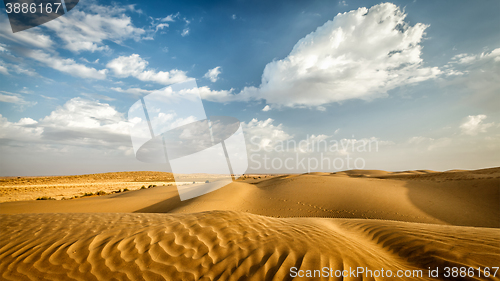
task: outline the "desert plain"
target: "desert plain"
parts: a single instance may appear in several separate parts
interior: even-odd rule
[[[425,170],[396,172],[373,170],[355,170],[332,173],[317,173],[282,175],[246,175],[230,184],[210,193],[184,201],[180,200],[176,185],[171,174],[156,172],[127,172],[78,176],[1,178],[0,186],[0,280],[500,280],[500,272],[496,271],[500,265],[500,167],[469,171],[459,170],[439,172]],[[186,175],[182,184],[199,183],[196,175]]]

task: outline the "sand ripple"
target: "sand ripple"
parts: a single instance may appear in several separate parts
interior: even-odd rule
[[[424,269],[424,277],[417,280],[425,280],[428,267],[462,266],[489,267],[500,265],[500,229],[448,226],[361,219],[329,219],[307,218],[279,219],[237,212],[214,211],[194,214],[33,214],[1,215],[0,264],[1,279],[6,280],[290,280],[290,267],[306,270],[312,270],[327,267],[339,270],[358,267],[367,267],[374,270],[383,268],[391,271]]]

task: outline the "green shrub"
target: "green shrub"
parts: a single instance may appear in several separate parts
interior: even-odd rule
[[[147,188],[143,185],[140,189],[145,189]]]
[[[99,191],[94,194],[98,195],[104,195],[107,193],[104,191]]]

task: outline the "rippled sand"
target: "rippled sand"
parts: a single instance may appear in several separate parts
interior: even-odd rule
[[[160,187],[121,194],[74,200],[42,202],[38,201],[0,203],[0,279],[5,280],[291,280],[291,268],[308,271],[328,269],[332,272],[360,268],[373,270],[422,272],[422,276],[402,279],[427,280],[452,280],[444,278],[445,267],[500,267],[500,168],[486,170],[439,173],[428,171],[410,171],[403,173],[391,173],[380,171],[353,171],[335,174],[321,173],[245,179],[198,198],[181,202],[173,187]],[[486,278],[476,270],[474,276],[463,280],[500,280],[499,276]],[[372,277],[346,278],[346,280],[397,280],[402,278]],[[436,278],[428,276],[428,268],[439,268],[440,276]],[[341,277],[325,278],[323,280],[341,280]]]

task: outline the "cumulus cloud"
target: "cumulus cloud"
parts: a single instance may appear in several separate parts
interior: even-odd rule
[[[301,105],[314,106],[351,99],[363,99],[367,100],[387,95],[388,91],[397,87],[422,81],[436,77],[441,71],[437,68],[424,67],[422,64],[420,43],[428,26],[420,23],[411,26],[405,22],[406,15],[395,4],[385,3],[369,8],[360,8],[337,16],[297,42],[289,55],[284,59],[271,62],[265,67],[260,88],[260,96],[266,99],[268,103],[290,106]]]
[[[107,69],[98,70],[94,68],[88,67],[82,64],[77,63],[72,59],[66,59],[38,50],[34,50],[36,51],[31,51],[26,54],[29,57],[33,59],[43,63],[48,66],[59,71],[64,72],[76,77],[96,79],[105,79],[108,71]]]
[[[36,127],[37,121],[30,118],[22,118],[17,122],[10,122],[4,117],[0,113],[0,140],[9,140],[26,141],[30,141],[34,138],[39,138],[44,129]]]
[[[123,114],[119,112],[113,107],[108,104],[76,97],[70,100],[50,113],[49,115],[36,121],[30,118],[23,118],[16,122],[10,122],[5,118],[0,116],[0,128],[2,128],[0,135],[1,144],[11,143],[13,141],[19,146],[26,142],[26,145],[38,144],[61,145],[88,145],[96,147],[108,147],[112,148],[115,145],[130,146],[129,125]]]
[[[63,132],[74,129],[81,130],[92,130],[98,133],[124,135],[128,134],[128,124],[122,113],[118,112],[115,108],[106,103],[102,103],[77,97],[70,100],[63,105],[51,112],[51,114],[41,119],[40,124],[45,128],[55,128]],[[88,134],[82,133],[82,136],[91,136],[94,134]],[[103,135],[102,140],[108,139]]]
[[[476,116],[470,115],[468,116],[465,122],[460,125],[460,129],[461,129],[463,134],[474,136],[480,133],[485,133],[488,128],[494,125],[494,123],[483,123],[483,120],[487,118],[487,116],[482,114],[478,115],[474,115]]]
[[[218,77],[221,72],[221,68],[222,67],[218,66],[214,68],[209,70],[208,71],[203,77],[208,79],[213,82],[215,82],[220,78]]]
[[[254,118],[250,122],[246,123],[242,123],[242,125],[245,135],[247,146],[249,146],[249,150],[255,149],[255,145],[261,148],[266,149],[266,148],[271,149],[277,144],[288,140],[294,137],[286,132],[285,132],[282,124],[274,125],[274,120],[270,118],[266,120],[259,120]]]
[[[425,67],[421,56],[422,46],[420,45],[428,25],[418,23],[412,26],[405,22],[406,14],[395,5],[390,3],[383,3],[369,8],[363,8],[340,14],[297,42],[290,53],[286,58],[268,63],[263,72],[261,85],[257,87],[246,87],[239,94],[232,97],[221,96],[224,100],[231,99],[235,100],[264,99],[271,105],[295,107],[314,107],[321,109],[320,105],[352,99],[370,100],[379,97],[387,96],[387,92],[398,87],[436,78],[442,72],[436,67]]]
[[[272,108],[268,105],[267,105],[261,110],[264,112],[270,111],[271,109]]]
[[[161,71],[150,70],[146,69],[149,63],[137,54],[133,54],[129,56],[121,56],[109,62],[106,67],[112,71],[116,77],[123,78],[130,77],[134,77],[142,81],[147,81],[154,82],[162,84],[170,84],[177,83],[185,81],[187,77],[184,71],[179,70],[175,69],[167,72]]]
[[[125,40],[129,39],[140,40],[141,36],[145,33],[144,29],[135,27],[132,22],[130,17],[124,14],[128,7],[108,6],[103,6],[92,3],[88,5],[79,5],[64,17],[60,17],[45,24],[44,27],[54,31],[57,36],[64,42],[64,48],[74,52],[87,51],[100,51],[110,49],[103,43],[107,40],[120,44]]]

